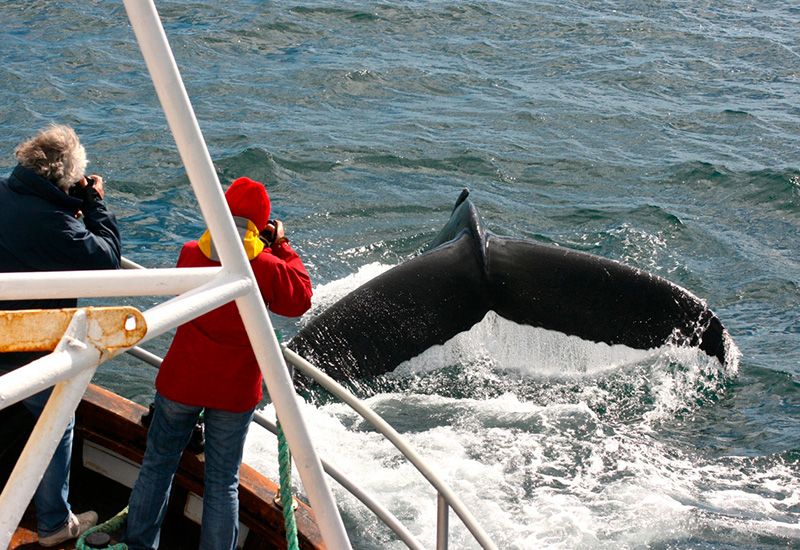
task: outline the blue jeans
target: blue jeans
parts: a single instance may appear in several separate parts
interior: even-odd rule
[[[184,449],[189,441],[194,427],[202,408],[184,405],[170,400],[157,393],[154,402],[155,407],[148,434],[147,445],[141,470],[132,490],[124,540],[130,550],[152,550],[158,548],[161,526],[166,512],[172,481]],[[238,515],[239,509],[238,494],[239,472],[246,434],[254,413],[254,409],[240,414],[217,409],[205,409],[205,475],[200,550],[233,550],[236,546],[239,528]]]
[[[34,496],[37,519],[37,528],[40,538],[49,535],[59,530],[66,524],[71,510],[68,501],[70,468],[72,447],[74,420],[74,415],[70,421],[38,486]],[[38,419],[52,392],[53,387],[22,400],[25,407]]]

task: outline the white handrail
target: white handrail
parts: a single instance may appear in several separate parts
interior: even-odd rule
[[[178,295],[214,279],[221,271],[220,267],[185,269],[167,268],[137,271],[108,270],[11,273],[0,273],[0,295],[5,300],[29,299],[33,297],[41,299],[106,297],[115,296],[157,296]]]
[[[423,550],[424,548],[401,522],[387,509],[368,493],[351,480],[334,466],[322,459],[323,468],[327,474],[352,495],[365,505],[372,512],[388,527],[412,550]],[[277,436],[278,431],[276,424],[271,421],[261,412],[257,410],[252,421],[261,426]]]
[[[438,492],[445,501],[459,517],[470,532],[483,548],[496,550],[497,546],[492,541],[471,513],[447,484],[438,477],[420,455],[405,440],[394,428],[337,382],[297,353],[283,345],[283,351],[288,361],[348,405],[370,423],[381,433],[394,444],[397,449],[407,458]],[[441,540],[441,535],[437,533],[437,540]]]
[[[155,306],[143,313],[148,329],[147,333],[140,343],[144,343],[168,331],[175,327],[212,310],[252,291],[254,285],[250,279],[229,274],[224,274],[220,278],[165,302]]]
[[[120,267],[123,269],[146,269],[142,265],[135,262],[125,257],[121,257],[120,262]]]
[[[124,0],[125,6],[140,48],[199,204],[201,211],[213,238],[224,269],[244,275],[256,281],[226,202],[213,165],[155,6],[152,0]],[[296,395],[269,317],[256,285],[247,294],[235,300],[260,367],[266,385],[285,433],[323,538],[329,547],[337,550],[351,548],[342,520],[301,414]]]

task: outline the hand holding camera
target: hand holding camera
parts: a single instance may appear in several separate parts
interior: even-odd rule
[[[100,176],[95,174],[93,175],[88,175],[81,179],[70,188],[69,193],[72,196],[84,200],[89,196],[91,196],[93,190],[101,200],[104,198],[104,185],[103,178]]]
[[[283,223],[279,220],[269,220],[264,230],[260,234],[261,240],[268,246],[272,246],[276,243],[286,240]]]

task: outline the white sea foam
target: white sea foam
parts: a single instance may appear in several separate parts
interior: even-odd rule
[[[500,547],[514,549],[551,548],[636,548],[686,540],[702,530],[706,539],[723,525],[742,534],[751,528],[778,536],[796,536],[797,529],[788,510],[797,505],[798,481],[787,466],[759,469],[758,477],[739,470],[736,463],[703,459],[689,450],[672,449],[636,425],[609,426],[581,401],[547,407],[521,401],[511,392],[488,400],[456,399],[433,395],[382,394],[369,399],[368,404],[393,423],[401,425],[404,436],[461,498]],[[303,403],[303,412],[321,454],[395,513],[422,542],[435,539],[435,494],[422,477],[394,449],[343,405],[333,404],[318,408]],[[360,548],[401,548],[358,503],[336,488],[344,513],[359,525]],[[274,437],[253,429],[247,440],[246,460],[272,477],[277,478],[277,453]],[[451,548],[478,548],[456,517],[451,515]],[[772,499],[764,496],[771,488],[781,490]],[[301,486],[295,473],[295,487]]]
[[[399,365],[394,373],[401,375],[436,370],[448,365],[489,361],[497,368],[518,373],[525,376],[559,376],[588,374],[593,375],[600,372],[647,360],[658,355],[658,350],[638,350],[625,346],[591,342],[559,332],[515,323],[489,311],[482,320],[467,331],[457,335],[443,345],[431,347],[418,356]]]

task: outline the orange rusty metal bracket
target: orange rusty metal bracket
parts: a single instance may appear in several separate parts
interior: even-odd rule
[[[81,310],[85,312],[89,323],[88,340],[97,347],[108,351],[112,356],[123,350],[133,346],[143,338],[147,332],[146,322],[142,314],[136,308],[127,306],[117,307],[96,307],[0,311],[0,352],[39,351],[52,351],[63,337],[76,311]]]

